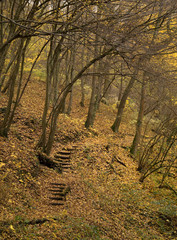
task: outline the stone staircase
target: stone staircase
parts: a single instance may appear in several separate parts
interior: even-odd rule
[[[49,192],[50,205],[57,206],[64,205],[64,202],[65,204],[67,194],[71,191],[71,187],[67,184],[63,182],[64,183],[49,183],[48,194]],[[61,170],[61,174],[64,173],[65,173],[69,174],[68,170],[72,169],[71,158],[71,154],[77,149],[77,145],[75,145],[71,147],[73,148],[64,148],[56,153],[54,156],[54,160],[58,163],[59,163]],[[63,180],[64,182],[64,179]]]

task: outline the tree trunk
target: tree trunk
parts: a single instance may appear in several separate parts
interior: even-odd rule
[[[53,105],[55,105],[58,97],[58,92],[59,92],[58,88],[59,84],[59,78],[58,74],[59,76],[60,62],[57,62],[54,70],[53,79],[53,101],[52,99]]]
[[[118,96],[117,109],[119,107],[120,101],[122,97],[123,81],[123,65],[121,62],[121,76],[119,89]]]
[[[102,72],[106,73],[106,74],[104,78],[104,85],[103,92],[105,93],[104,96],[105,99],[108,99],[110,87],[110,78],[109,80],[110,76],[109,77],[110,69],[110,65],[109,63],[110,59],[106,58],[106,60],[104,64],[102,64]]]
[[[95,117],[96,109],[96,77],[97,76],[93,75],[92,82],[92,90],[90,102],[89,107],[87,118],[85,123],[85,127],[88,128],[91,126],[93,126],[94,121]],[[93,69],[94,69],[95,72],[95,64]]]
[[[96,89],[97,85],[97,76],[94,74],[93,74],[92,81],[92,91],[90,101],[88,113],[87,118],[85,123],[85,127],[88,128],[91,126],[93,126],[95,118],[97,107],[97,101],[96,96],[97,98],[96,93],[97,93]],[[96,33],[95,38],[95,42],[94,57],[97,57],[98,55],[98,36]],[[93,66],[93,73],[94,73],[97,71],[98,71],[98,66],[96,61]]]
[[[145,80],[146,74],[144,71],[142,84],[141,91],[140,107],[139,110],[138,117],[136,125],[136,131],[132,145],[130,151],[131,154],[135,155],[137,152],[138,146],[140,142],[141,136],[142,127],[144,112],[144,105],[145,89]]]
[[[83,78],[81,78],[81,99],[80,103],[81,107],[84,107],[85,106],[84,102],[85,104],[85,92],[84,85],[85,83]],[[84,63],[84,58],[85,50],[84,52],[85,48],[84,50],[85,44],[85,42],[82,50],[82,62],[81,60],[82,67],[83,69]]]
[[[138,69],[136,69],[135,72],[131,78],[122,96],[118,109],[116,118],[112,126],[111,125],[111,130],[112,128],[113,132],[118,132],[119,130],[120,125],[124,109],[127,98],[128,97],[131,90],[136,79],[136,74],[137,76]]]
[[[71,34],[71,39],[74,43],[70,54],[70,66],[69,71],[70,69],[69,75],[70,80],[69,78],[69,80],[70,84],[73,80],[73,78],[75,63],[76,53],[76,49],[75,36],[72,36]],[[67,114],[70,115],[72,107],[73,93],[73,85],[70,92],[70,94],[69,101],[67,110]]]
[[[31,38],[30,38],[26,40],[26,43],[23,49],[22,48],[21,61],[21,65],[20,74],[18,82],[17,92],[16,95],[15,102],[10,115],[9,118],[7,126],[7,130],[9,131],[11,125],[14,117],[15,111],[19,103],[20,93],[22,85],[23,76],[24,66],[25,57],[27,46],[29,45]],[[21,40],[23,45],[23,41],[25,40]]]
[[[85,83],[83,78],[81,78],[81,97],[80,106],[83,107],[85,106],[85,88],[84,87]]]
[[[3,93],[5,93],[8,87],[8,83],[6,83],[6,85],[4,87],[2,91],[1,90],[5,81],[6,77],[6,76],[8,72],[15,60],[17,56],[17,54],[14,54],[14,56],[12,56],[12,58],[9,63],[4,73],[4,75],[1,79],[0,86],[0,91]]]
[[[11,111],[14,95],[15,84],[16,80],[19,70],[21,57],[22,49],[24,41],[25,40],[21,40],[20,43],[17,53],[17,58],[16,62],[13,67],[11,73],[10,77],[9,78],[9,96],[8,103],[6,111],[2,125],[0,127],[0,135],[3,136],[7,137],[8,132],[9,130],[10,124],[9,120],[11,119],[10,117]]]
[[[96,107],[95,111],[99,110],[100,104],[102,97],[102,96],[104,93],[104,98],[107,93],[110,86],[108,81],[108,84],[107,89],[106,87],[103,91],[103,93],[102,92],[103,79],[101,74],[103,71],[103,66],[101,61],[99,61],[98,72],[98,77],[96,89],[96,98],[95,103]],[[101,49],[100,47],[100,51],[101,53]],[[96,112],[95,113],[96,115]]]
[[[53,46],[52,42],[50,44],[50,48],[47,60],[47,69],[46,84],[45,101],[43,113],[42,120],[42,133],[41,138],[39,144],[39,146],[43,148],[43,151],[45,148],[46,133],[47,123],[47,115],[49,106],[50,98],[51,81],[51,77],[52,59],[52,54],[53,50],[52,46]],[[50,40],[52,41],[53,38]]]

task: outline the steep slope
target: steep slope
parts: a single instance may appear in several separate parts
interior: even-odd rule
[[[70,159],[71,168],[65,169],[60,173],[53,169],[40,164],[35,149],[36,144],[40,136],[41,120],[45,88],[43,83],[35,81],[30,83],[19,107],[8,138],[0,138],[0,203],[1,207],[0,216],[0,239],[116,239],[176,239],[177,219],[176,215],[177,207],[175,195],[167,190],[159,190],[153,181],[149,179],[143,184],[139,183],[140,174],[136,171],[137,165],[136,160],[130,158],[128,150],[132,141],[133,130],[126,119],[130,117],[126,111],[120,133],[114,135],[110,128],[115,116],[114,109],[108,106],[102,105],[97,115],[94,128],[87,130],[84,126],[88,106],[84,109],[79,106],[79,95],[75,97],[71,116],[61,115],[58,124],[58,130],[55,137],[55,143],[51,154],[53,158],[58,151],[72,151]],[[62,202],[63,205],[52,205],[51,192],[57,193],[54,188],[58,188],[58,184],[69,187]],[[6,96],[1,96],[1,106],[5,106]]]

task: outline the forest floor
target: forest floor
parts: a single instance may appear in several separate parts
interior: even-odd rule
[[[177,239],[177,199],[174,193],[166,189],[158,189],[158,178],[153,177],[146,179],[144,183],[139,182],[140,174],[137,170],[137,160],[131,158],[128,151],[133,139],[133,127],[129,122],[130,118],[128,110],[124,114],[123,124],[118,134],[113,133],[110,128],[114,120],[116,112],[112,107],[102,104],[97,114],[94,128],[88,130],[84,128],[88,107],[88,102],[85,108],[80,107],[78,95],[74,100],[72,112],[70,116],[63,114],[59,117],[58,128],[51,156],[54,156],[56,152],[64,148],[77,146],[71,155],[72,168],[60,173],[39,163],[35,148],[41,132],[41,119],[45,93],[45,86],[43,82],[32,81],[27,88],[13,122],[8,138],[0,138],[0,239],[20,239],[24,240],[39,239],[51,240],[55,239],[62,240],[66,239],[77,240],[91,239],[96,240],[100,239],[111,240],[126,240],[141,239],[146,240],[159,239]],[[67,196],[63,206],[52,206],[49,189],[52,183],[63,183],[70,187],[70,191]],[[0,98],[0,107],[5,106],[7,96],[3,94]]]

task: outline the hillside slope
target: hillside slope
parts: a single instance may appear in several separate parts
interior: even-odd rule
[[[40,135],[41,125],[41,120],[45,90],[43,82],[31,82],[27,89],[18,109],[8,138],[0,138],[0,219],[0,239],[78,239],[121,239],[125,240],[140,239],[177,239],[177,233],[177,205],[176,196],[168,190],[158,188],[153,179],[149,179],[143,184],[139,183],[140,174],[136,171],[137,162],[129,156],[128,148],[131,146],[133,130],[126,119],[130,117],[126,112],[120,133],[116,134],[112,132],[110,128],[115,116],[114,109],[102,104],[97,116],[94,128],[89,130],[84,128],[87,111],[87,107],[82,109],[79,104],[79,95],[74,100],[71,116],[61,115],[58,124],[58,130],[55,137],[55,143],[50,157],[54,157],[57,152],[73,149],[70,159],[71,167],[60,173],[39,163],[35,147]],[[58,184],[64,184],[69,187],[66,197],[61,205],[52,205],[51,187]],[[6,96],[0,96],[1,107],[5,106]]]

